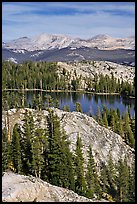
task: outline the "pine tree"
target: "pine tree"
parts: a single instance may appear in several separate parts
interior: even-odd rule
[[[62,185],[60,186],[67,188],[74,190],[75,190],[74,175],[74,171],[73,156],[71,151],[70,153],[70,147],[69,149],[70,141],[68,139],[66,134],[64,130],[62,133],[61,142],[61,148],[62,146],[61,152],[62,150],[61,159],[61,163],[62,161],[61,167],[62,165],[61,172],[61,179]]]
[[[114,117],[115,123],[114,128],[114,132],[118,133],[119,131],[119,116],[117,115],[117,111],[115,110],[113,110]]]
[[[47,118],[48,126],[48,176],[49,182],[55,185],[61,186],[61,181],[60,177],[61,177],[60,173],[61,169],[61,153],[62,155],[61,148],[62,148],[60,143],[61,139],[61,136],[60,123],[58,118],[56,114],[55,116],[53,111],[49,109],[49,113]]]
[[[45,167],[44,164],[44,154],[43,154],[45,149],[47,145],[47,140],[45,131],[46,130],[42,129],[39,128],[35,130],[34,137],[32,141],[32,155],[33,153],[32,158],[33,158],[32,163],[32,168],[35,175],[35,176],[40,178],[42,173],[43,168]]]
[[[92,152],[92,148],[90,144],[88,152],[88,160],[87,171],[86,176],[87,188],[86,197],[91,198],[95,197],[94,196],[95,193],[98,197],[99,196],[100,190],[101,189],[97,187],[99,187],[99,183],[97,183],[98,179],[97,181],[97,174],[95,164],[94,158]]]
[[[101,126],[102,124],[102,116],[100,111],[100,107],[98,105],[97,114],[97,121]]]
[[[135,117],[131,119],[131,129],[134,135],[135,135]]]
[[[129,169],[129,176],[128,191],[127,195],[128,199],[128,202],[135,202],[135,161],[134,161]]]
[[[128,143],[133,149],[135,146],[135,139],[132,131],[130,125],[127,129],[128,133]]]
[[[103,124],[107,129],[108,127],[108,123],[106,113],[107,112],[103,112],[102,120]]]
[[[95,92],[98,92],[99,89],[98,84],[98,77],[97,72],[94,76],[94,86]]]
[[[44,106],[42,98],[42,94],[38,94],[37,101],[37,108],[38,110],[42,110]]]
[[[124,134],[122,121],[123,120],[119,119],[119,123],[117,124],[119,124],[118,133],[122,138],[124,138]]]
[[[129,104],[128,107],[128,111],[127,111],[129,116],[129,120],[131,116],[130,113],[130,108],[131,108]]]
[[[110,126],[111,126],[113,131],[115,132],[116,127],[115,120],[115,116],[113,114],[111,117]]]
[[[20,130],[18,124],[15,124],[14,129],[13,127],[13,132],[11,145],[12,157],[12,162],[16,172],[19,173],[23,172],[22,171],[22,166],[21,151],[20,141],[21,139]]]
[[[33,139],[33,148],[32,150],[33,154],[32,159],[33,157],[32,164],[32,173],[33,171],[35,176],[40,178],[41,174],[41,168],[42,170],[41,166],[44,162],[42,159],[41,151],[39,150],[41,150],[40,147],[40,143],[38,137],[35,137],[35,139]]]
[[[76,102],[76,111],[78,112],[82,112],[81,104],[78,102]]]
[[[123,161],[121,158],[118,163],[117,169],[118,171],[117,180],[116,178],[118,193],[118,201],[123,202],[127,202],[128,186],[129,177],[129,173],[126,159]]]
[[[37,109],[38,105],[38,102],[36,98],[35,93],[33,96],[32,103],[32,107],[33,109]]]
[[[53,100],[51,96],[52,95],[46,95],[45,97],[47,105],[48,108],[53,106]]]
[[[72,90],[76,91],[77,90],[79,85],[78,80],[73,79],[71,82]]]
[[[54,100],[55,108],[59,108],[59,104],[60,106],[59,101],[58,99],[57,99]]]
[[[129,116],[127,112],[126,112],[123,119],[124,123],[124,135],[126,143],[130,145],[132,147],[134,147],[135,143],[135,141],[133,133],[131,129]]]
[[[109,186],[108,182],[109,184],[108,173],[108,169],[106,164],[104,163],[102,163],[101,170],[101,174],[100,178],[101,182],[101,189],[102,193],[107,193],[108,191]]]
[[[11,147],[8,141],[8,132],[6,128],[5,127],[2,131],[2,172],[6,172],[4,171],[8,170],[10,159],[11,153],[10,155],[11,151]]]
[[[117,115],[120,120],[120,111],[117,107]]]
[[[67,154],[68,162],[67,161],[68,165],[69,168],[67,168],[68,170],[68,178],[69,184],[68,188],[74,191],[75,191],[75,173],[74,164],[74,160],[72,152],[69,151],[69,154]]]
[[[75,188],[75,192],[79,194],[80,195],[85,195],[86,191],[86,184],[84,174],[84,161],[82,149],[82,142],[80,137],[78,134],[77,139],[76,145],[75,156],[76,154],[75,159],[75,167],[76,177]]]
[[[107,171],[108,177],[109,187],[108,192],[111,196],[112,194],[112,197],[115,197],[116,195],[116,171],[115,166],[112,159],[112,154],[110,150],[109,152],[109,156],[107,168],[109,170]]]
[[[65,111],[70,112],[70,107],[66,105],[63,107],[64,112]]]
[[[30,111],[26,110],[25,114],[24,115],[24,121],[22,135],[21,145],[22,153],[22,165],[23,171],[26,175],[31,174],[32,174],[32,154],[33,156],[32,151],[32,138],[34,138],[34,122],[32,114]]]
[[[56,185],[74,190],[74,170],[73,163],[72,154],[70,151],[69,145],[70,143],[67,138],[65,131],[61,131],[60,122],[59,118],[55,115],[53,111],[49,109],[49,113],[47,119],[48,127],[48,144],[47,149],[44,150],[44,153],[45,171],[42,172],[47,175],[47,179],[44,175],[44,179],[55,185]]]

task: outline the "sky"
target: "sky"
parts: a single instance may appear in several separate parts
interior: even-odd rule
[[[74,37],[79,37],[83,39],[91,38],[99,34],[105,34],[109,35],[113,37],[127,37],[135,35],[135,2],[2,2],[2,41],[5,42],[22,37],[31,37],[39,35],[43,33],[54,34],[62,34]]]

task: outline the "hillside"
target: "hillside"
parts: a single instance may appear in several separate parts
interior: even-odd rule
[[[44,33],[38,36],[34,36],[33,38],[23,37],[13,40],[9,42],[3,42],[2,47],[2,60],[8,60],[12,61],[16,63],[21,63],[26,60],[39,61],[52,61],[75,62],[85,60],[110,61],[121,64],[135,66],[135,41],[134,37],[124,38],[114,38],[110,36],[106,35],[98,35],[87,40],[78,38],[73,38],[69,36],[63,35],[53,35]]]
[[[59,73],[62,73],[63,68],[64,68],[69,72],[75,73],[76,72],[79,77],[80,75],[84,78],[85,77],[89,77],[94,78],[95,74],[100,75],[98,74],[109,75],[107,76],[111,77],[113,72],[114,77],[120,80],[126,81],[130,83],[133,83],[135,75],[135,68],[130,66],[126,66],[111,62],[103,61],[92,61],[86,62],[72,62],[71,63],[59,62],[57,64]],[[74,77],[75,77],[73,73],[72,79]],[[84,82],[83,85],[84,87]]]
[[[34,200],[47,201],[64,201],[68,200],[75,201],[74,192],[81,196],[84,196],[95,201],[104,198],[110,201],[124,201],[128,200],[134,201],[135,184],[134,181],[135,172],[134,170],[135,152],[134,148],[131,148],[120,135],[115,133],[108,128],[101,126],[91,117],[79,112],[68,112],[60,110],[56,108],[50,108],[46,110],[37,110],[26,108],[20,109],[12,109],[8,111],[8,122],[7,119],[7,114],[4,110],[2,118],[2,125],[3,129],[2,134],[2,142],[3,146],[2,151],[2,168],[4,176],[3,177],[3,201],[29,201]],[[56,186],[47,189],[45,194],[43,188],[40,183],[37,183],[39,177],[44,181]],[[15,173],[26,175],[30,177],[23,177],[19,175],[4,173],[9,171],[10,169]],[[77,201],[85,201],[85,198],[78,197]],[[28,179],[33,182],[30,183],[25,181]],[[62,188],[68,189],[73,191],[63,190]],[[9,131],[6,133],[5,126]],[[63,191],[67,192],[68,198]],[[29,185],[29,190],[25,188]],[[35,179],[31,176],[38,177]],[[50,186],[46,182],[46,186]]]
[[[93,155],[97,165],[98,171],[99,171],[102,164],[103,163],[107,163],[109,157],[109,153],[111,150],[113,161],[117,162],[121,156],[124,160],[125,156],[128,160],[129,165],[133,162],[134,158],[134,149],[127,145],[123,140],[120,135],[117,134],[110,130],[106,129],[106,128],[99,125],[93,118],[88,116],[85,114],[78,112],[68,112],[60,110],[61,109],[52,108],[60,119],[62,128],[65,130],[69,140],[71,141],[70,147],[72,152],[73,150],[74,152],[77,138],[78,134],[81,137],[83,145],[83,151],[85,159],[86,161],[87,155],[87,150],[90,143],[92,145]],[[18,123],[22,126],[23,125],[23,121],[25,110],[26,109],[19,109],[16,113],[16,109],[12,109],[8,111],[9,113],[9,123],[11,131],[12,133],[12,130],[15,124]],[[41,116],[41,120],[39,124],[36,125],[40,125],[43,129],[45,126],[45,118],[48,114],[48,111],[45,110],[39,111],[33,109],[29,109],[32,113],[35,121],[36,121],[38,116]],[[6,112],[3,112],[2,121],[3,129],[5,126],[6,117]]]

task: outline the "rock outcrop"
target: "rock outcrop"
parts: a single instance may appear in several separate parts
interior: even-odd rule
[[[58,72],[61,73],[63,72],[61,71],[65,68],[67,71],[72,73],[71,79],[75,78],[75,74],[72,74],[76,72],[77,74],[77,76],[82,76],[82,78],[87,77],[94,79],[95,74],[99,75],[100,74],[105,75],[103,76],[107,75],[111,78],[113,72],[113,76],[121,81],[126,81],[130,83],[133,83],[135,75],[135,68],[130,66],[121,65],[113,62],[103,61],[89,61],[85,62],[73,62],[69,63],[63,62],[58,62]],[[85,83],[83,79],[82,83],[82,87],[80,88],[84,88]]]
[[[95,159],[98,170],[98,172],[102,163],[107,163],[109,157],[109,153],[111,152],[113,161],[116,162],[121,158],[125,158],[126,157],[128,161],[128,164],[131,164],[134,158],[134,149],[132,148],[124,142],[121,136],[106,128],[101,126],[91,117],[79,112],[65,112],[58,109],[53,108],[55,112],[59,117],[61,121],[62,128],[64,128],[66,132],[71,143],[70,147],[72,151],[74,151],[77,138],[78,135],[80,135],[83,145],[83,151],[85,158],[85,162],[87,158],[87,151],[89,147],[90,143],[91,144],[94,158]]]
[[[3,175],[2,180],[2,202],[95,202],[98,200],[92,200],[82,196],[80,196],[72,191],[67,189],[55,186],[41,180],[41,179],[30,176],[26,176],[17,174],[11,172],[7,172]],[[106,200],[102,199],[101,200],[97,202],[106,202]]]
[[[61,127],[65,130],[71,143],[70,146],[71,151],[74,151],[77,138],[78,134],[81,137],[83,145],[83,151],[85,159],[85,163],[86,162],[87,156],[87,151],[90,145],[92,146],[93,154],[97,167],[99,173],[100,166],[101,168],[102,163],[107,163],[109,157],[109,153],[111,152],[113,161],[116,162],[121,158],[125,158],[126,157],[128,161],[129,166],[130,165],[134,159],[135,154],[135,150],[128,145],[124,142],[121,136],[106,128],[101,126],[91,117],[79,112],[67,112],[56,108],[52,108],[56,114],[57,114],[60,119],[61,123]],[[21,127],[23,123],[22,119],[24,118],[25,109],[19,109],[17,112],[16,109],[13,109],[9,110],[9,125],[12,133],[13,126],[14,128],[15,123],[19,123]],[[42,118],[38,125],[42,127],[43,128],[45,128],[46,120],[46,116],[48,115],[48,111],[45,110],[39,111],[32,109],[30,109],[26,108],[31,111],[34,118],[34,120],[37,126],[36,120],[38,116]],[[5,127],[6,118],[7,116],[5,112],[4,112],[2,117],[3,127]]]

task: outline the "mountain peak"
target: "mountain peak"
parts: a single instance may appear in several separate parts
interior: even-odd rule
[[[14,39],[14,41],[19,40],[28,40],[29,38],[25,36],[21,37],[17,39]]]
[[[41,34],[31,38],[25,37],[18,38],[17,40],[12,40],[12,41],[8,43],[2,44],[3,48],[14,49],[24,49],[29,51],[42,50],[60,49],[68,47],[78,48],[82,48],[83,46],[88,48],[92,48],[96,47],[99,49],[103,50],[107,49],[111,50],[116,49],[133,49],[134,51],[135,43],[135,38],[134,40],[133,36],[128,38],[118,38],[114,38],[106,34],[100,34],[95,36],[91,38],[86,40],[84,39],[71,37],[66,35],[60,34],[53,34],[43,33]]]
[[[90,39],[101,39],[106,40],[104,39],[112,38],[112,37],[106,34],[99,34],[95,36]]]

